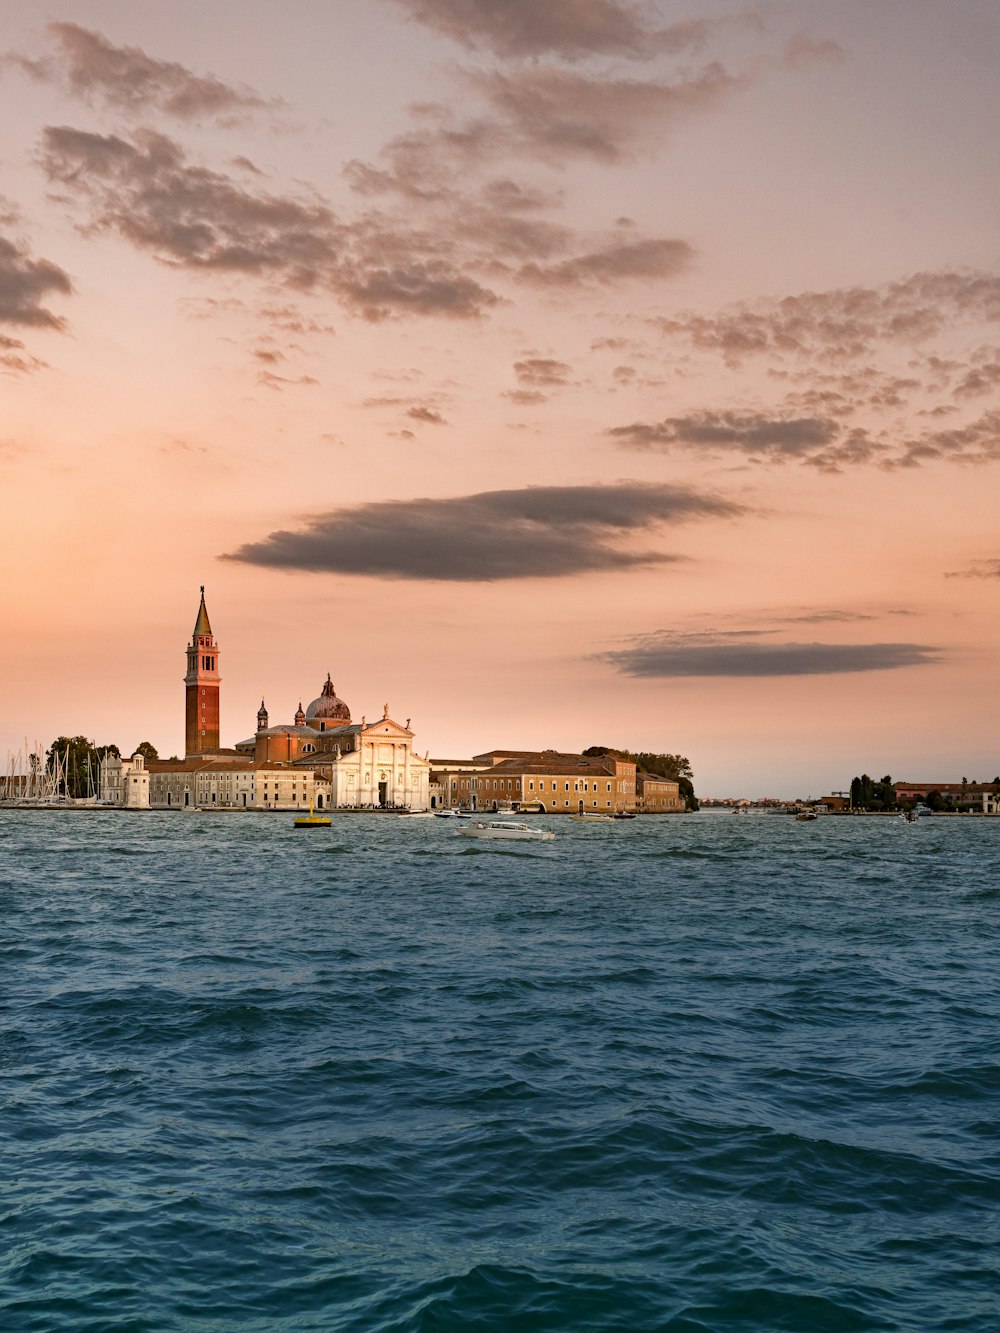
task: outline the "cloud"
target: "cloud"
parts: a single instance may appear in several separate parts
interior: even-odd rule
[[[330,290],[351,310],[372,322],[400,314],[475,318],[497,304],[500,298],[426,246],[439,243],[371,216],[348,225],[340,221],[325,203],[247,188],[224,174],[188,162],[181,146],[167,136],[144,130],[127,140],[62,126],[44,129],[42,164],[49,178],[89,203],[93,229],[113,232],[165,263],[195,270],[237,273],[268,279],[299,291]]]
[[[632,243],[615,245],[545,266],[534,262],[524,266],[518,272],[519,279],[541,286],[563,287],[590,283],[607,284],[633,279],[649,280],[672,277],[689,267],[695,252],[687,242],[677,239],[648,239]]]
[[[821,63],[844,63],[847,54],[844,48],[833,39],[811,37],[805,34],[799,33],[792,36],[787,43],[784,54],[784,61],[789,67],[794,68]]]
[[[702,47],[714,26],[708,20],[688,19],[663,27],[655,27],[656,11],[651,5],[618,0],[393,0],[412,19],[469,48],[486,48],[502,58],[514,58],[553,55],[569,61],[596,55],[649,56],[658,51],[677,53]]]
[[[807,455],[834,442],[841,428],[831,420],[819,418],[776,418],[760,413],[712,412],[707,411],[651,423],[638,422],[610,429],[606,434],[624,444],[644,448],[682,444],[717,449],[734,448],[743,452],[762,453],[774,457]]]
[[[754,678],[849,674],[935,664],[941,660],[938,649],[919,644],[901,643],[836,644],[759,641],[756,632],[689,633],[665,631],[638,639],[632,646],[600,654],[600,660],[607,661],[625,675],[647,678],[702,677]]]
[[[442,414],[435,410],[423,405],[416,405],[407,409],[406,416],[411,419],[422,423],[438,425],[448,425]]]
[[[66,21],[48,24],[47,31],[57,49],[54,56],[37,60],[11,54],[7,59],[38,80],[60,84],[80,99],[133,114],[154,111],[190,121],[213,119],[232,125],[246,118],[249,114],[281,105],[278,101],[267,101],[249,88],[235,88],[212,75],[197,75],[178,63],[162,61],[149,56],[140,47],[115,45],[100,33]]]
[[[522,390],[506,391],[503,396],[518,406],[533,406],[542,404],[549,401],[549,395],[536,390]]]
[[[513,368],[519,383],[523,386],[534,388],[542,388],[561,387],[567,384],[571,369],[569,365],[558,360],[547,358],[527,358],[514,363]]]
[[[665,335],[685,338],[696,348],[720,354],[729,365],[738,366],[751,357],[804,357],[847,360],[867,357],[877,345],[918,345],[960,320],[1000,324],[1000,276],[983,272],[940,271],[920,273],[877,288],[859,287],[813,292],[731,306],[712,316],[690,312],[654,321]]]
[[[945,461],[977,464],[1000,461],[1000,409],[992,409],[971,422],[948,430],[932,431],[906,441],[900,451],[892,459],[889,465],[895,467],[911,467],[934,461]]]
[[[50,294],[70,295],[73,291],[71,280],[65,271],[53,262],[43,259],[32,259],[26,247],[0,234],[0,322],[12,325],[61,330],[65,327],[65,319],[56,315],[43,303]]]
[[[664,130],[687,117],[710,108],[745,84],[714,61],[697,74],[677,81],[609,78],[546,66],[530,66],[512,73],[496,71],[466,71],[465,82],[489,104],[498,120],[480,122],[469,146],[479,154],[511,153],[518,156],[531,155],[558,164],[571,155],[615,164],[639,148],[658,142]]]
[[[27,374],[46,367],[47,363],[28,353],[22,341],[0,333],[0,365],[5,371],[20,374]]]
[[[257,381],[264,387],[281,392],[288,386],[318,386],[319,382],[315,377],[304,375],[296,377],[284,377],[269,371],[265,370],[258,374]]]
[[[1000,579],[1000,558],[990,558],[974,561],[964,569],[946,572],[945,577],[952,578]]]
[[[314,517],[302,531],[276,531],[260,542],[249,543],[221,558],[277,569],[461,582],[559,576],[664,564],[679,557],[655,551],[636,551],[613,544],[621,539],[659,529],[662,525],[701,518],[734,518],[743,512],[739,506],[708,494],[680,487],[622,482],[615,485],[535,488],[489,492],[452,498],[368,503]]]

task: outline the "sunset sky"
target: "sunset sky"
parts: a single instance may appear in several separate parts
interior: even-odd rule
[[[69,732],[129,748],[148,738],[167,756],[183,747],[183,656],[203,585],[221,653],[223,742],[250,736],[262,694],[276,723],[317,695],[328,670],[354,715],[412,717],[418,750],[453,759],[493,747],[577,748],[596,743],[687,754],[701,795],[823,795],[863,770],[909,780],[991,779],[1000,769],[997,687],[1000,598],[1000,8],[994,0],[777,0],[773,3],[570,0],[68,0],[51,8],[5,0],[0,61],[0,554],[0,752]]]

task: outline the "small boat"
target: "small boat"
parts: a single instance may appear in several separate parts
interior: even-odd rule
[[[330,816],[320,815],[313,814],[313,804],[311,799],[308,816],[299,816],[294,821],[294,828],[330,828],[332,821]]]
[[[434,817],[435,812],[428,810],[403,810],[398,812],[398,817],[406,819],[424,819]]]
[[[455,830],[456,836],[513,840],[551,840],[555,838],[555,832],[545,829],[534,828],[523,822],[507,820],[472,820]]]
[[[571,820],[576,822],[595,823],[607,823],[614,822],[615,817],[614,815],[599,813],[588,813],[584,812],[570,816]]]
[[[819,817],[815,811],[811,810],[804,810],[797,813],[795,817],[798,822],[809,822],[817,820]]]
[[[616,820],[632,820],[637,818],[636,812],[632,811],[618,811],[611,817]]]
[[[471,817],[467,812],[461,811],[455,808],[450,808],[443,810],[439,810],[432,812],[434,817],[444,819],[467,819]]]

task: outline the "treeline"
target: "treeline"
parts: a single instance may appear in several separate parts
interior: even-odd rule
[[[678,783],[681,795],[684,799],[686,809],[694,811],[699,809],[699,802],[694,790],[692,769],[688,759],[680,755],[664,753],[641,752],[635,753],[611,747],[596,745],[583,749],[582,754],[590,758],[608,755],[636,763],[637,772],[646,772]]]
[[[891,811],[897,809],[897,800],[891,777],[887,775],[879,781],[874,781],[867,773],[852,779],[850,790],[850,803],[852,808],[873,811]]]
[[[82,735],[72,737],[62,736],[55,739],[46,752],[45,766],[50,773],[55,770],[57,758],[65,777],[64,794],[75,799],[96,795],[99,785],[100,765],[107,756],[121,757],[121,752],[117,744],[99,745]],[[141,753],[147,761],[159,758],[156,748],[148,741],[144,741],[128,754]]]

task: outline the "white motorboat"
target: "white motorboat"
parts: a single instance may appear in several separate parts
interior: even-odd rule
[[[455,808],[449,808],[444,810],[437,810],[433,812],[434,817],[441,819],[462,820],[471,818],[470,814],[464,811],[461,811]]]
[[[398,817],[412,820],[415,819],[424,819],[434,817],[434,812],[429,810],[403,810],[399,812]]]
[[[508,820],[497,820],[471,820],[455,830],[455,835],[480,838],[514,840],[553,840],[556,834],[551,830],[535,828],[523,822]]]
[[[577,822],[582,822],[591,824],[596,823],[612,823],[616,820],[614,815],[601,813],[591,813],[584,812],[569,816],[571,820]]]

